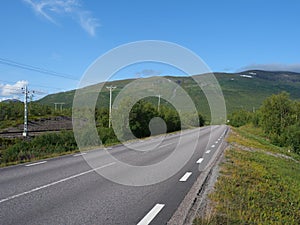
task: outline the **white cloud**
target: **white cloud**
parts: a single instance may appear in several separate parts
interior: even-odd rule
[[[28,81],[21,80],[21,81],[16,82],[16,83],[11,85],[9,84],[0,84],[0,96],[2,100],[14,98],[18,98],[18,95],[22,94],[22,88],[24,88],[27,84],[28,86]]]
[[[90,12],[88,11],[84,11],[82,12],[78,12],[80,24],[82,28],[92,36],[95,36],[95,32],[97,27],[99,27],[99,23],[98,20],[92,17]]]
[[[136,73],[136,77],[147,77],[160,75],[161,73],[162,72],[150,69],[145,69],[141,71]]]
[[[36,13],[41,15],[45,17],[48,20],[53,23],[57,24],[54,19],[50,16],[44,11],[45,9],[49,4],[49,2],[47,1],[34,2],[31,0],[23,0],[23,1],[31,6]]]
[[[91,12],[87,10],[84,10],[78,0],[22,0],[26,3],[30,5],[35,12],[39,15],[41,15],[49,21],[57,25],[59,24],[54,18],[58,15],[66,15],[77,21],[82,28],[91,36],[95,36],[97,27],[101,26],[100,25],[98,19],[93,17]]]
[[[239,71],[254,70],[258,70],[275,71],[285,71],[296,72],[300,72],[300,63],[290,64],[272,63],[268,64],[251,64],[243,67],[238,70]]]

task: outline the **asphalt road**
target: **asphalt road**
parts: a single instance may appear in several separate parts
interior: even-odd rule
[[[99,149],[77,154],[39,161],[0,169],[0,224],[4,225],[9,224],[99,224],[103,225],[132,224],[144,225],[149,224],[166,224],[173,214],[201,172],[212,159],[217,151],[223,151],[219,147],[223,140],[227,126],[213,126],[199,129],[184,131],[182,133],[167,135],[160,144],[156,144],[161,139],[156,137],[134,142],[130,144],[138,149],[143,149],[143,151],[130,150],[124,145],[115,146],[108,150],[111,156],[104,153],[104,149]],[[177,157],[184,157],[195,146],[195,151],[184,165],[176,165],[176,160],[167,163],[165,168],[158,172],[154,170],[148,174],[144,174],[143,167],[147,165],[155,165],[165,159],[171,158],[175,148],[180,148]],[[144,186],[140,183],[144,180],[148,184],[155,181],[156,176],[160,179],[169,174],[164,171],[166,170],[176,173],[164,181]],[[124,168],[116,163],[116,160],[133,165],[134,170]],[[110,176],[121,182],[118,183],[109,180]],[[154,150],[145,151],[152,146],[157,146]],[[104,177],[98,173],[104,173],[108,176]]]

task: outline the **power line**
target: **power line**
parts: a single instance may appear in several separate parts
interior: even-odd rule
[[[7,86],[7,84],[2,85],[4,86],[0,86],[0,90],[2,89],[4,91],[16,91],[11,93],[12,94],[21,94],[23,91],[24,86],[27,86],[25,85],[21,87],[14,87],[13,85]],[[36,90],[35,93],[40,94],[48,94],[45,91],[41,90]],[[35,86],[34,84],[33,86]]]
[[[33,66],[26,64],[21,63],[8,59],[4,58],[0,58],[0,64],[2,64],[10,66],[17,68],[28,70],[45,74],[52,76],[58,77],[71,80],[79,81],[79,80],[68,74],[58,72],[54,71],[39,67]]]
[[[43,74],[49,75],[54,77],[58,77],[75,81],[80,81],[80,79],[74,78],[76,77],[69,75],[71,74],[62,73],[51,70],[22,63],[9,59],[0,57],[0,64],[7,65],[13,67],[27,70],[37,72]],[[65,89],[61,88],[46,86],[34,84],[31,83],[31,86],[41,87],[59,90],[63,90]],[[0,80],[0,81],[10,83],[15,83],[11,81]],[[94,82],[89,82],[92,84],[94,84]]]
[[[12,81],[3,80],[0,79],[1,82],[12,83],[17,83]]]
[[[15,91],[20,90],[21,90],[21,86],[20,88],[13,87],[9,87],[5,86],[4,87],[0,87],[0,89],[11,90],[17,90]]]
[[[63,90],[63,88],[59,88],[51,86],[39,85],[40,84],[30,83],[31,86],[38,87],[46,88],[50,89]],[[1,82],[9,83],[11,85],[15,84],[19,81],[9,81],[0,79]],[[1,89],[6,88],[4,89],[8,88],[7,86],[3,87],[0,86],[0,88],[3,88]],[[4,84],[2,85],[6,85],[8,84]]]

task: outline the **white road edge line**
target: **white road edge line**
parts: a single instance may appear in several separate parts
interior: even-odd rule
[[[92,169],[78,174],[73,175],[68,177],[51,183],[35,188],[28,191],[27,191],[14,195],[8,197],[3,199],[0,199],[0,203],[1,203],[17,198],[27,194],[29,194],[39,190],[44,189],[57,184],[67,181],[80,176],[96,171],[96,170],[104,168],[112,165],[116,163],[114,162],[107,164],[103,166]]]
[[[200,164],[203,160],[203,158],[199,158],[197,162],[195,163]]]
[[[46,163],[48,161],[40,161],[42,162],[38,162],[30,164],[24,165],[27,167],[38,165]]]
[[[72,156],[75,157],[81,156],[86,154],[88,153],[79,153]]]
[[[208,150],[204,153],[208,154],[212,151],[210,150]]]
[[[146,215],[137,225],[148,225],[162,209],[165,205],[163,204],[156,204]]]
[[[183,182],[187,181],[190,176],[191,176],[192,172],[186,172],[183,177],[178,181]]]

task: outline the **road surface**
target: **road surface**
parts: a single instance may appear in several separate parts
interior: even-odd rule
[[[146,186],[128,186],[113,182],[99,175],[96,171],[111,170],[124,181],[132,179],[131,174],[126,171],[118,170],[115,162],[103,154],[103,149],[94,150],[82,153],[49,159],[0,169],[0,224],[31,224],[99,224],[103,225],[132,224],[144,225],[149,224],[166,224],[172,216],[200,174],[199,168],[205,168],[217,151],[222,151],[221,147],[227,127],[223,126],[213,126],[181,132],[185,137],[184,147],[180,151],[187,151],[191,148],[193,143],[197,143],[196,150],[188,162],[184,165],[178,165],[181,169],[175,175],[160,183]],[[163,142],[153,151],[138,152],[130,150],[122,145],[112,147],[109,151],[118,160],[138,166],[155,164],[168,157],[173,151],[178,143],[180,133],[167,135]],[[150,138],[142,141],[134,142],[134,145],[144,147],[153,144],[155,138]],[[99,164],[98,168],[93,168],[86,162],[85,158],[91,160],[96,159]],[[200,137],[195,140],[194,132],[199,132]]]

